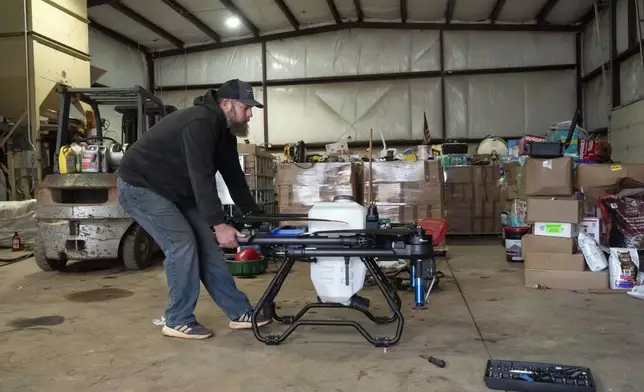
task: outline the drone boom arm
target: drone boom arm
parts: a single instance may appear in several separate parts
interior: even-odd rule
[[[433,248],[431,240],[421,232],[416,232],[407,237],[392,241],[386,246],[373,246],[378,235],[359,235],[334,237],[320,236],[296,236],[280,237],[260,236],[243,237],[238,239],[239,245],[286,246],[280,253],[288,257],[396,257],[406,259],[425,259],[433,257]],[[309,248],[288,248],[294,246],[304,246]]]

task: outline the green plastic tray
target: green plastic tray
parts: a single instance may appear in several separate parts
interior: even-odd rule
[[[254,276],[259,275],[264,273],[268,267],[268,261],[263,258],[256,261],[242,261],[226,260],[227,265],[229,270],[233,276],[243,277]]]

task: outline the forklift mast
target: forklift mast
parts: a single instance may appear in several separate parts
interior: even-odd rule
[[[91,138],[101,141],[103,137],[102,122],[99,107],[103,105],[115,106],[115,110],[123,115],[122,128],[123,138],[122,143],[133,143],[145,133],[158,119],[176,110],[173,106],[164,105],[160,99],[139,85],[131,87],[123,88],[97,87],[93,88],[72,88],[64,86],[59,86],[58,91],[60,98],[59,117],[54,158],[54,171],[58,173],[58,158],[60,150],[63,146],[71,144],[72,140],[69,131],[69,123],[70,109],[72,102],[80,101],[89,105],[92,109],[96,118],[97,130],[96,136]]]

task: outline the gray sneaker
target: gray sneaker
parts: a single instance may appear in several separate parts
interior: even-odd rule
[[[248,329],[252,328],[251,317],[252,319],[253,311],[251,310],[231,321],[229,325],[230,329]],[[260,327],[269,324],[271,321],[271,319],[267,319],[263,314],[259,314],[257,318],[257,325]]]
[[[165,325],[162,330],[162,331],[165,336],[178,338],[189,339],[205,339],[209,338],[213,336],[213,332],[195,321],[191,323],[183,325],[172,327]]]

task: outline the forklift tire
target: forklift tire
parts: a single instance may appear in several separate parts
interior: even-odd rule
[[[67,263],[66,259],[57,260],[55,259],[50,259],[46,257],[44,246],[41,241],[36,241],[34,245],[34,257],[37,264],[40,269],[47,272],[52,271],[59,271],[63,269]]]
[[[125,266],[129,270],[143,270],[151,267],[154,263],[153,255],[154,242],[150,236],[139,225],[135,224],[125,234],[121,242],[121,258]]]

